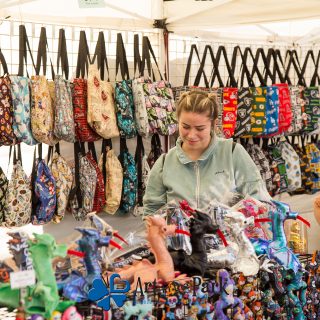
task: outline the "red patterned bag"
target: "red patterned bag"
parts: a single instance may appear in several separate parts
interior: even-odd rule
[[[237,109],[238,89],[229,87],[230,88],[224,88],[223,91],[223,108],[222,121],[223,133],[225,138],[231,138],[234,134],[236,125],[237,111]]]
[[[292,119],[292,110],[290,97],[290,93],[289,89],[288,84],[280,83],[282,84],[275,84],[275,86],[277,86],[279,90],[279,133],[282,133],[288,131],[291,125]]]
[[[85,31],[81,31],[80,34],[79,48],[77,66],[76,73],[76,77],[73,81],[73,97],[74,117],[76,136],[77,140],[84,142],[90,142],[99,140],[101,137],[97,133],[92,130],[87,121],[87,80],[83,78],[88,70],[88,58],[90,62],[89,51]]]

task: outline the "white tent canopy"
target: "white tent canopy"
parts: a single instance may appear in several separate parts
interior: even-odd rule
[[[101,8],[80,8],[79,4],[80,0],[57,0],[53,1],[43,0],[0,0],[0,10],[2,19],[8,16],[17,21],[31,21],[64,24],[68,25],[72,24],[89,27],[110,28],[125,30],[144,30],[153,28],[154,19],[166,19],[167,29],[177,34],[209,38],[213,35],[220,38],[249,39],[268,41],[279,41],[301,43],[315,43],[320,36],[320,4],[318,0],[301,1],[297,0],[271,0],[263,4],[254,0],[215,0],[207,1],[185,0],[164,1],[160,0],[102,0]]]

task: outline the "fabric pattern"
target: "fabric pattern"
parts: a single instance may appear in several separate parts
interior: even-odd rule
[[[54,129],[54,133],[57,138],[71,143],[75,142],[75,129],[73,112],[72,97],[70,82],[64,79],[61,75],[56,75],[54,80],[55,88],[55,97],[54,106],[55,116]]]
[[[309,193],[310,195],[312,188],[312,177],[311,173],[310,162],[305,149],[302,148],[298,145],[293,145],[294,149],[299,157],[300,166],[301,174],[301,188],[296,189],[293,193],[294,194]]]
[[[123,175],[123,170],[120,162],[115,154],[113,148],[107,152],[105,165],[106,167],[106,179],[105,192],[106,204],[103,210],[109,214],[115,214],[119,208],[121,200],[122,193]],[[99,160],[99,165],[101,171],[102,169],[102,165],[103,157],[101,156]]]
[[[117,121],[118,126],[119,130],[120,136],[124,138],[131,138],[135,137],[137,133],[135,119],[135,108],[133,99],[132,86],[131,80],[123,80],[116,83],[115,88],[115,101]]]
[[[56,182],[49,168],[45,162],[41,159],[36,161],[36,174],[35,179],[33,182],[33,193],[34,191],[33,200],[33,205],[34,209],[32,213],[31,220],[32,224],[41,225],[50,222],[55,214],[57,202],[56,191]]]
[[[6,198],[6,194],[8,186],[8,180],[6,176],[1,167],[0,168],[0,226],[3,222],[4,218],[4,211]]]
[[[268,148],[269,155],[271,159],[271,170],[273,170],[273,183],[274,187],[271,195],[273,196],[280,193],[286,192],[288,189],[288,180],[285,163],[284,159],[282,158],[280,150],[274,145],[269,145]]]
[[[251,123],[251,130],[250,134],[254,136],[261,135],[265,131],[266,121],[266,97],[267,91],[266,87],[258,87],[254,88],[249,88],[251,94],[253,98],[252,102]]]
[[[30,82],[27,77],[15,76],[10,76],[11,82],[11,89],[13,109],[13,125],[12,125],[14,133],[18,140],[25,143],[30,146],[34,145],[38,143],[34,138],[32,134],[31,125],[31,119],[30,92],[29,88]]]
[[[52,146],[58,142],[58,140],[54,134],[54,112],[53,103],[51,98],[48,84],[45,76],[32,76],[31,80],[32,86],[32,96],[31,119],[31,126],[33,135],[36,140],[40,142],[45,143]]]
[[[309,88],[305,88],[304,92],[305,104],[305,111],[307,119],[307,125],[304,130],[304,131],[312,133],[320,133],[320,101],[319,88],[317,87],[307,87]]]
[[[279,90],[279,133],[287,132],[291,126],[293,114],[292,116],[292,110],[290,96],[289,88],[287,84],[275,84],[275,86],[277,86]]]
[[[29,223],[31,219],[32,204],[32,193],[30,185],[30,180],[25,173],[19,160],[13,167],[12,175],[9,182],[7,191],[6,196],[4,214],[4,225],[7,227],[20,227],[25,225]]]
[[[238,93],[238,101],[237,112],[236,125],[235,130],[234,137],[239,137],[244,136],[249,134],[251,130],[251,123],[252,101],[252,97],[250,93],[249,88],[239,88]]]
[[[223,91],[223,113],[222,118],[223,134],[225,138],[231,138],[234,134],[235,129],[236,125],[237,105],[238,95],[238,89],[236,88],[224,88]]]
[[[50,169],[56,183],[56,190],[57,206],[56,210],[52,219],[53,222],[58,223],[63,220],[68,202],[68,198],[71,190],[73,180],[73,176],[72,171],[65,159],[60,155],[58,153],[54,153],[50,165]]]
[[[10,88],[11,82],[9,76],[0,77],[0,145],[12,145],[15,143],[16,137],[14,133],[12,125],[13,125],[13,108],[11,92]]]
[[[88,108],[87,119],[89,124],[94,131],[104,138],[108,139],[119,136],[119,131],[117,125],[115,110],[114,99],[114,89],[111,83],[106,81],[101,81],[100,77],[99,72],[96,65],[92,64],[89,66],[88,77]]]
[[[98,213],[102,210],[105,204],[105,189],[104,180],[102,172],[98,166],[98,165],[90,152],[88,152],[86,156],[89,161],[94,168],[97,176],[96,185],[93,204],[92,211],[96,211]]]
[[[306,145],[306,152],[310,163],[310,167],[312,175],[312,193],[315,193],[320,190],[320,151],[314,143],[310,143]]]
[[[216,100],[218,107],[218,115],[216,124],[215,128],[215,132],[218,137],[224,137],[223,132],[223,88],[219,88],[217,89],[213,89],[212,92],[216,94]]]
[[[288,179],[288,191],[293,191],[301,187],[301,173],[299,156],[297,154],[294,149],[288,142],[284,141],[280,141],[277,146],[279,149],[281,153],[281,155],[285,162],[287,175]]]
[[[300,132],[303,126],[302,119],[302,109],[300,95],[300,91],[299,87],[295,86],[291,86],[289,87],[290,91],[290,98],[292,110],[292,120],[291,125],[288,131],[290,133],[296,133]]]
[[[135,79],[132,82],[132,90],[134,102],[135,112],[135,116],[137,132],[143,137],[147,138],[149,135],[149,128],[148,117],[145,100],[144,95],[143,87],[143,83],[150,83],[151,81],[152,80],[142,77],[141,78]]]
[[[176,132],[178,128],[172,89],[169,83],[163,80],[151,83],[144,83],[143,86],[144,94],[148,117],[150,133],[158,133],[162,135],[172,135]]]
[[[122,151],[119,156],[119,160],[122,166],[123,170],[123,176],[122,193],[120,206],[120,210],[124,212],[124,213],[128,213],[129,211],[133,210],[136,204],[136,197],[138,186],[137,174],[135,162],[133,156],[127,151]]]
[[[265,155],[259,146],[255,144],[247,144],[246,149],[252,159],[256,165],[260,172],[262,179],[264,182],[268,191],[273,189],[272,188],[272,175],[270,169],[269,163]]]
[[[87,79],[75,78],[73,81],[73,93],[72,98],[73,96],[74,119],[75,127],[76,139],[82,142],[91,142],[99,140],[101,138],[89,125],[87,119]]]
[[[277,87],[275,86],[267,86],[266,105],[266,124],[264,134],[268,135],[272,135],[277,133],[279,128],[279,121],[278,117],[279,111],[279,91]]]
[[[80,190],[82,197],[82,203],[80,206],[77,201],[77,196],[73,200],[71,210],[74,217],[77,221],[84,221],[88,213],[92,211],[93,206],[97,180],[97,174],[95,169],[90,162],[86,154],[80,158],[79,164],[80,186]]]

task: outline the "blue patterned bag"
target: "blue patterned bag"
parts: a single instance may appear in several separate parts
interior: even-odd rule
[[[122,212],[127,213],[132,210],[133,210],[136,204],[136,198],[138,187],[137,171],[135,162],[134,157],[130,154],[126,145],[125,139],[121,138],[120,141],[120,151],[119,160],[122,166],[123,170],[123,179],[122,194],[121,199],[120,208],[119,208]]]
[[[266,124],[264,132],[264,134],[269,135],[273,135],[277,133],[279,128],[279,118],[278,120],[279,112],[279,91],[277,87],[275,86],[267,86],[266,103]]]
[[[41,151],[42,148],[40,143],[39,147],[39,157],[36,161],[34,156],[34,164],[32,172],[32,207],[31,222],[35,225],[39,225],[47,223],[51,221],[55,213],[56,209],[56,183],[54,178],[49,168],[45,162],[42,158]]]
[[[134,108],[133,96],[132,87],[132,80],[124,80],[116,83],[115,88],[115,95],[117,123],[119,129],[120,137],[127,138],[134,138],[137,134],[136,124],[134,116],[135,113]]]

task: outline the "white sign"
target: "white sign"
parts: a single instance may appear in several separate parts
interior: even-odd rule
[[[24,270],[26,271],[11,272],[10,275],[10,279],[11,289],[23,288],[29,286],[34,285],[35,283],[35,274],[34,270]]]
[[[105,6],[104,0],[78,0],[79,6],[79,8],[104,8]]]

